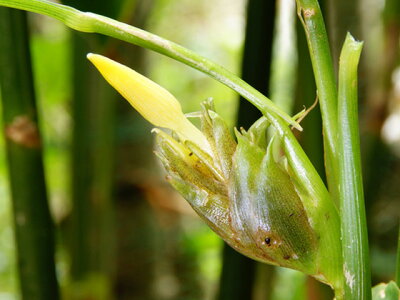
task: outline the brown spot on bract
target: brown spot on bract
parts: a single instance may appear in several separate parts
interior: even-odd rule
[[[16,116],[13,120],[5,129],[5,136],[12,141],[17,144],[30,148],[39,148],[41,144],[39,133],[37,126],[28,116]]]
[[[286,255],[283,257],[285,260],[288,260],[292,257],[290,255]]]

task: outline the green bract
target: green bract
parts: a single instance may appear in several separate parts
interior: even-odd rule
[[[275,158],[272,152],[274,144],[279,142],[277,138],[266,144],[266,131],[269,125],[267,119],[262,117],[247,131],[236,132],[237,143],[222,119],[213,109],[212,100],[204,101],[201,116],[202,131],[211,146],[212,156],[189,141],[181,142],[175,136],[156,129],[158,154],[168,173],[167,179],[183,196],[214,231],[218,234],[232,247],[243,254],[259,261],[295,269],[323,279],[323,271],[319,267],[317,259],[319,248],[319,232],[312,227],[313,222],[307,214],[303,204],[304,191],[300,194],[288,169],[284,155]]]

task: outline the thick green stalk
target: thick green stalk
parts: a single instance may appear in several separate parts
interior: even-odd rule
[[[0,30],[1,34],[0,45],[0,82],[1,88],[4,126],[10,183],[14,216],[14,223],[21,290],[23,299],[58,299],[58,288],[55,271],[54,252],[53,226],[48,205],[44,174],[41,146],[41,139],[37,121],[37,115],[29,48],[29,42],[26,17],[26,13],[6,8],[0,8]]]
[[[70,273],[72,285],[68,289],[74,299],[90,298],[109,298],[111,293],[115,268],[115,253],[116,245],[114,225],[113,181],[114,167],[114,149],[115,107],[117,95],[113,89],[103,80],[97,76],[97,71],[86,61],[86,53],[95,51],[100,53],[108,50],[105,45],[112,39],[99,35],[84,36],[78,32],[73,32],[71,41],[72,49],[72,86],[73,90],[72,107],[72,115],[73,119],[71,173],[73,209],[71,213],[70,242],[71,269]],[[117,15],[124,1],[113,1],[67,0],[63,3],[75,5],[79,8],[113,16]],[[81,292],[80,296],[74,295],[76,286],[78,291],[84,283],[88,285],[85,295]],[[105,288],[101,289],[92,284],[94,279]]]
[[[306,35],[313,67],[322,117],[323,123],[325,154],[325,162],[328,184],[334,200],[337,198],[337,188],[338,184],[337,173],[337,166],[338,166],[336,150],[337,140],[337,93],[335,76],[329,44],[322,13],[317,0],[296,0],[298,14],[303,23]]]
[[[91,13],[85,13],[70,7],[42,0],[0,0],[0,5],[25,10],[50,16],[61,21],[73,29],[84,32],[93,33],[99,33],[147,48],[172,58],[205,73],[215,79],[236,91],[254,105],[264,114],[271,112],[285,120],[288,123],[301,130],[301,127],[288,115],[281,110],[272,102],[258,91],[226,69],[219,65],[181,46],[150,33],[134,27],[103,16]]]
[[[224,244],[223,253],[223,266],[219,286],[219,291],[216,299],[220,300],[237,299],[251,299],[253,292],[253,286],[255,279],[256,263],[252,260],[240,254],[226,244]]]
[[[370,275],[367,230],[364,201],[361,167],[360,143],[359,138],[358,118],[357,77],[357,69],[362,48],[362,43],[356,41],[348,34],[340,57],[339,76],[339,99],[338,108],[339,144],[338,152],[340,161],[340,189],[341,227],[343,262],[344,262],[343,269],[345,280],[345,300],[371,299],[371,280]]]

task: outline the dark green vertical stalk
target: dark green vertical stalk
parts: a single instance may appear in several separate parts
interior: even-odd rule
[[[339,100],[338,111],[339,137],[340,183],[341,232],[342,239],[343,267],[345,286],[344,296],[346,300],[371,299],[371,285],[367,231],[362,180],[360,147],[358,121],[357,70],[362,47],[362,43],[356,41],[348,34],[340,57],[339,74]]]
[[[275,1],[253,0],[249,0],[247,4],[247,13],[244,49],[242,64],[242,78],[251,85],[263,94],[267,94],[270,74],[275,10]],[[252,299],[256,268],[256,263],[252,260],[240,254],[225,244],[223,254],[223,267],[220,281],[219,294],[218,299],[222,300],[227,299]],[[261,115],[258,109],[241,97],[239,101],[239,108],[237,124],[246,128],[248,127]]]
[[[255,276],[256,265],[254,261],[238,253],[229,246],[224,243],[223,254],[223,266],[220,281],[218,298],[219,300],[238,299],[252,299],[253,287]]]
[[[113,242],[112,235],[112,205],[111,201],[113,165],[113,142],[114,92],[96,77],[94,72],[87,63],[86,54],[91,51],[88,45],[90,38],[86,41],[81,37],[74,35],[73,49],[74,61],[74,89],[73,112],[74,119],[73,136],[73,155],[72,164],[73,204],[71,244],[72,268],[71,267],[72,277],[77,280],[81,280],[95,274],[109,276],[111,271]]]
[[[107,38],[98,36],[84,36],[74,31],[72,35],[73,78],[73,90],[72,113],[73,122],[72,159],[72,193],[73,209],[71,219],[70,246],[71,264],[71,278],[73,283],[78,283],[77,288],[83,284],[87,284],[86,293],[83,297],[106,298],[110,297],[113,273],[115,268],[114,255],[115,248],[114,231],[114,209],[112,201],[114,165],[114,123],[116,94],[97,74],[94,68],[88,62],[85,55],[89,52],[105,52]],[[115,16],[122,1],[80,1],[70,0],[65,2],[86,11],[92,11],[111,16]],[[71,286],[72,298],[76,290]],[[97,286],[90,284],[97,281]],[[104,286],[99,290],[98,285]]]
[[[14,215],[15,231],[21,291],[23,299],[58,299],[58,288],[55,271],[53,226],[48,205],[44,174],[41,146],[41,139],[37,121],[37,116],[29,47],[26,13],[6,8],[0,8],[0,81],[2,96],[3,116],[9,174]]]
[[[268,93],[268,87],[270,76],[273,36],[274,23],[275,17],[275,0],[271,1],[255,0],[248,0],[247,9],[246,26],[243,57],[242,62],[242,79],[251,85],[265,95]],[[260,110],[240,96],[239,105],[239,110],[237,124],[246,128],[254,123],[253,122],[261,116]]]

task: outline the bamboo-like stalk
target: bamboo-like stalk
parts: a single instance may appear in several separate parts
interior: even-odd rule
[[[362,48],[362,43],[356,41],[348,34],[341,53],[339,69],[339,93],[338,114],[339,134],[340,186],[341,228],[343,260],[343,264],[345,283],[344,296],[346,300],[367,299],[371,299],[371,284],[366,220],[361,169],[361,160],[358,121],[357,69]]]
[[[252,260],[238,253],[228,245],[224,244],[223,253],[223,266],[220,278],[219,289],[217,297],[218,300],[239,299],[251,299],[253,292],[253,286],[255,279],[256,263]]]
[[[73,294],[75,285],[69,288],[72,297],[77,298],[97,297],[110,298],[111,294],[112,280],[115,269],[114,253],[116,245],[114,228],[113,185],[114,163],[114,124],[116,97],[115,91],[105,82],[97,76],[97,71],[86,61],[86,53],[94,51],[105,50],[108,39],[97,36],[83,37],[78,32],[73,32],[71,41],[72,47],[73,68],[72,85],[73,89],[72,112],[73,123],[71,173],[73,211],[71,215],[70,247],[71,263],[71,280],[79,288],[83,284],[92,282],[94,278],[107,288],[102,289],[102,295],[92,287],[85,289],[87,294],[78,297]],[[64,3],[75,5],[81,9],[116,15],[123,1],[79,1],[69,0]]]
[[[275,1],[253,0],[248,0],[247,7],[246,26],[244,48],[242,62],[242,79],[264,94],[268,93],[268,83],[270,79],[272,48],[273,34],[275,14]],[[253,294],[256,272],[256,262],[238,253],[225,243],[223,253],[223,268],[221,274],[218,299],[222,300],[229,299],[251,299]],[[241,96],[239,100],[237,126],[247,128],[251,126],[261,115],[260,111],[248,102]],[[268,271],[273,272],[272,268]]]
[[[7,8],[0,8],[0,31],[2,35],[0,41],[0,81],[2,96],[3,116],[7,154],[14,218],[14,222],[21,292],[24,299],[59,299],[55,269],[53,227],[47,200],[41,146],[41,139],[38,125],[30,57],[26,13]]]

